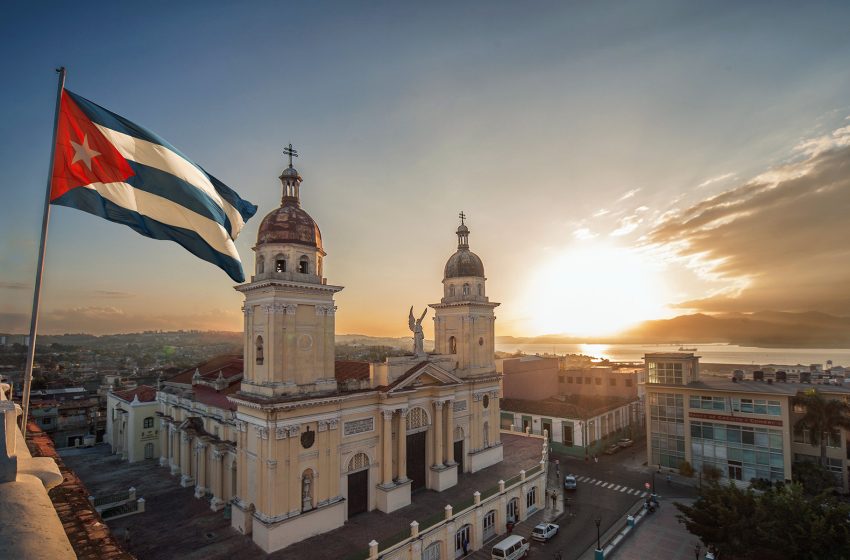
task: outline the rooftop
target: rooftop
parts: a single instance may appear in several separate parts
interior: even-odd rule
[[[121,391],[114,391],[112,394],[116,396],[116,397],[129,403],[133,401],[136,397],[141,402],[156,402],[156,388],[145,385],[141,385],[134,388]]]
[[[562,401],[557,399],[535,400],[529,400],[505,398],[501,399],[500,406],[502,411],[517,412],[562,418],[582,419],[595,416],[628,404],[629,400],[613,397],[573,397],[572,401]]]
[[[833,394],[850,395],[850,387],[822,384],[774,382],[746,380],[735,382],[728,378],[704,378],[699,381],[690,383],[686,385],[646,383],[646,387],[656,387],[686,389],[691,390],[724,391],[742,393],[760,393],[772,395],[786,395],[791,396],[807,390],[814,389],[822,393]]]

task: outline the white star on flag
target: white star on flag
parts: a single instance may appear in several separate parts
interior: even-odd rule
[[[70,142],[74,148],[75,154],[71,163],[73,164],[79,161],[83,161],[86,166],[87,166],[91,172],[91,160],[101,154],[88,145],[87,136],[85,134],[81,145],[71,140]]]

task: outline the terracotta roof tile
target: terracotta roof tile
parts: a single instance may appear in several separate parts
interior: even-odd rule
[[[335,361],[335,378],[338,382],[352,379],[363,380],[369,379],[370,375],[370,363],[363,361]]]
[[[173,377],[169,378],[167,382],[180,383],[190,385],[196,370],[200,372],[202,378],[209,381],[214,381],[218,376],[220,371],[225,379],[241,374],[244,370],[243,359],[241,355],[223,355],[211,359],[197,366],[185,369]]]
[[[154,402],[156,399],[156,388],[145,385],[140,385],[135,388],[121,391],[114,391],[113,394],[117,397],[129,403],[133,401],[137,395],[140,402]]]

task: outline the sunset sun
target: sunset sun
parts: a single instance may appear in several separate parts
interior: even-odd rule
[[[597,336],[614,334],[642,321],[667,316],[667,292],[661,268],[633,250],[605,244],[594,244],[569,248],[542,265],[530,281],[526,292],[529,328],[538,334],[566,334],[582,336]]]

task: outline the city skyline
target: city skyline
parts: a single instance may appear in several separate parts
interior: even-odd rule
[[[253,246],[261,219],[279,205],[283,147],[292,142],[302,155],[295,164],[304,178],[301,202],[323,231],[328,283],[346,286],[338,297],[337,332],[386,336],[407,335],[407,309],[439,301],[444,263],[454,251],[458,211],[469,215],[470,247],[483,259],[491,298],[511,304],[499,308],[498,335],[608,335],[643,321],[693,312],[817,311],[850,316],[850,266],[840,261],[849,232],[846,162],[850,156],[850,80],[843,71],[850,49],[844,30],[846,7],[768,9],[766,5],[711,7],[658,2],[637,7],[552,6],[531,11],[512,5],[451,7],[452,15],[418,7],[386,6],[369,13],[344,5],[282,8],[258,2],[251,11],[221,4],[200,14],[189,6],[168,7],[144,24],[127,7],[83,8],[62,19],[50,16],[50,5],[18,6],[3,26],[5,38],[26,54],[0,63],[17,84],[3,92],[5,146],[0,161],[7,171],[4,192],[0,331],[26,331],[50,141],[56,64],[69,67],[67,88],[155,130],[260,208],[236,242],[247,274],[253,269]],[[127,229],[67,208],[52,208],[40,332],[127,332],[157,328],[241,330],[240,297],[224,274],[173,244],[148,240]],[[127,35],[69,42],[63,30],[84,24],[127,25]],[[36,38],[29,33],[37,21],[46,29]],[[170,38],[165,44],[150,44],[152,35]],[[183,34],[191,23],[207,32]]]

